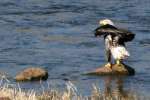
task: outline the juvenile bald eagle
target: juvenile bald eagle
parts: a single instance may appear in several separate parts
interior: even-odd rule
[[[133,40],[135,36],[135,34],[133,34],[133,33],[129,31],[124,29],[120,29],[116,27],[115,27],[114,23],[111,20],[107,19],[103,19],[105,20],[100,20],[100,27],[96,28],[95,30],[95,34],[96,38],[98,36],[104,36],[105,44],[106,58],[108,63],[105,65],[111,67],[111,55],[114,58],[117,64],[120,64],[122,60],[126,58],[130,55],[125,46],[125,42],[128,42]]]

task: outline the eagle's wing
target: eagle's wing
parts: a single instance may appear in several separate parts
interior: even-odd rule
[[[124,42],[132,41],[134,39],[135,35],[135,34],[130,31],[123,29],[118,29],[118,34],[120,34],[122,39],[124,40]]]
[[[131,32],[127,30],[121,29],[119,29],[113,26],[109,25],[110,26],[107,26],[103,27],[105,26],[99,27],[96,29],[95,30],[95,36],[100,36],[104,35],[104,36],[108,34],[112,35],[113,36],[118,36],[125,42],[131,41],[135,38],[133,37],[136,35]]]

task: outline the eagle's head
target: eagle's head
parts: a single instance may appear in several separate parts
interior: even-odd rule
[[[104,19],[99,21],[100,26],[109,25],[115,26],[114,25],[114,23],[109,19]]]

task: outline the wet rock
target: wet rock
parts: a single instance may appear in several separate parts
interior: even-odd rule
[[[0,100],[12,100],[8,97],[0,97]]]
[[[99,68],[98,68],[95,70],[91,72],[90,72],[86,74],[95,75],[134,75],[135,74],[135,70],[131,67],[125,64],[113,64],[112,67],[113,68],[107,67],[105,65]]]
[[[47,80],[48,76],[48,72],[44,69],[35,67],[33,67],[25,69],[16,75],[15,80],[18,81],[29,81],[42,80]]]

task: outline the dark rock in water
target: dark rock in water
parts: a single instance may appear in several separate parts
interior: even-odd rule
[[[30,68],[25,69],[16,75],[15,80],[18,81],[29,81],[42,80],[47,80],[48,76],[48,72],[45,70],[41,68],[32,67]]]
[[[129,66],[124,64],[114,64],[113,63],[112,68],[104,66],[101,67],[96,69],[97,70],[95,70],[91,72],[85,74],[92,75],[134,75],[135,74],[135,70]]]

